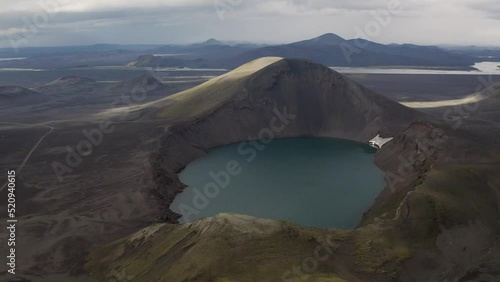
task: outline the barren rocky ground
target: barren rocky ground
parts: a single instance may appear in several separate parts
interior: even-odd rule
[[[500,186],[497,114],[493,108],[477,109],[470,119],[458,114],[462,125],[441,119],[443,109],[418,111],[403,106],[370,90],[323,66],[303,61],[274,58],[239,70],[189,90],[164,98],[166,89],[148,91],[147,99],[131,104],[124,102],[108,107],[130,82],[108,91],[91,81],[83,81],[84,88],[92,84],[97,88],[83,95],[57,97],[43,105],[36,104],[2,110],[1,136],[2,168],[17,169],[19,211],[18,256],[20,277],[33,281],[114,281],[292,281],[299,277],[313,281],[492,281],[499,278]],[[378,152],[374,162],[386,173],[388,185],[356,229],[347,230],[304,228],[290,223],[226,214],[184,225],[176,224],[176,216],[167,206],[183,186],[175,175],[189,162],[204,155],[206,150],[215,146],[243,141],[258,134],[276,115],[274,109],[297,116],[276,137],[314,136],[344,138],[365,143],[378,133],[394,136],[395,140]],[[158,83],[147,78],[138,80],[135,85],[144,87]],[[490,105],[499,97],[494,94],[486,105]],[[6,265],[0,271],[5,278]],[[171,94],[184,89],[175,88]]]

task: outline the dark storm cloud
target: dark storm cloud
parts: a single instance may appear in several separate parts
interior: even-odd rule
[[[345,0],[146,0],[90,0],[82,1],[60,0],[18,0],[4,3],[0,15],[0,45],[8,47],[10,38],[22,36],[26,33],[26,22],[30,22],[44,10],[39,3],[61,3],[57,8],[57,12],[50,16],[47,23],[40,27],[30,39],[28,45],[64,45],[104,43],[179,43],[200,41],[212,37],[216,37],[222,40],[234,40],[268,42],[286,42],[313,37],[329,31],[348,38],[356,36],[355,29],[361,29],[374,18],[373,12],[386,9],[390,3],[399,1],[404,10],[399,15],[392,15],[391,22],[377,37],[371,40],[387,43],[395,42],[400,43],[404,42],[428,44],[448,43],[467,44],[495,44],[500,41],[500,26],[497,20],[500,14],[500,3],[494,0],[365,0],[361,1]]]
[[[366,10],[370,11],[372,10],[384,8],[387,6],[387,1],[383,0],[374,0],[356,1],[342,0],[338,1],[320,0],[290,0],[289,2],[294,5],[299,6],[306,9],[310,9],[319,10],[327,8],[353,10],[361,11]]]
[[[486,14],[490,17],[496,19],[500,19],[500,2],[497,0],[477,0],[472,3],[468,3],[467,6],[473,10],[480,11]]]

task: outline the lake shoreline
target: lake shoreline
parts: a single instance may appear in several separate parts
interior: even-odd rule
[[[358,224],[363,214],[372,204],[385,185],[382,172],[374,163],[374,157],[377,151],[366,144],[335,138],[298,137],[277,139],[258,149],[245,142],[232,144],[210,149],[207,155],[190,163],[179,174],[180,181],[188,186],[183,192],[177,195],[169,208],[180,214],[184,214],[180,221],[185,223],[205,217],[210,217],[222,213],[242,214],[266,219],[285,220],[304,226],[327,228],[352,229]],[[228,165],[234,161],[238,166],[238,174],[234,175],[227,171],[224,164]],[[205,199],[207,206],[199,207],[194,199]],[[287,206],[295,206],[297,210],[288,210]],[[269,174],[282,176],[277,178],[270,178]],[[297,183],[309,183],[306,188]],[[337,216],[325,218],[326,213]],[[265,201],[257,195],[266,195]],[[299,208],[307,211],[296,213]],[[321,210],[314,209],[321,205]]]

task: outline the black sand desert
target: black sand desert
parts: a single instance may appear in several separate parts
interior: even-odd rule
[[[316,38],[317,31],[297,31],[297,40],[287,40],[295,35],[274,30],[280,22],[266,22],[267,12],[280,18],[280,13],[256,4],[263,11],[259,16],[276,35],[248,41],[230,34],[222,40],[182,42],[186,38],[168,28],[172,35],[157,44],[131,34],[127,45],[116,36],[117,44],[51,44],[70,38],[63,32],[51,38],[42,30],[31,38],[33,45],[0,48],[0,201],[2,229],[0,239],[1,281],[438,281],[500,281],[500,70],[493,68],[500,60],[500,49],[478,35],[466,40],[416,32],[417,16],[403,26],[415,32],[414,39],[401,38],[391,29],[367,14],[367,22],[375,21],[389,35],[353,37],[339,26],[342,37],[329,31]],[[221,168],[207,166],[210,181],[197,187],[187,187],[178,176],[187,167],[210,156],[214,149],[231,145],[243,160],[263,159],[270,142],[307,138],[342,140],[374,155],[371,162],[384,180],[354,228],[340,228],[334,219],[351,212],[348,204],[344,210],[330,214],[324,204],[329,202],[312,181],[323,162],[310,158],[308,167],[290,187],[269,187],[283,192],[281,200],[276,200],[276,209],[285,205],[290,213],[314,208],[333,221],[331,226],[321,227],[275,218],[234,213],[227,198],[228,209],[218,214],[189,221],[184,220],[214,202],[230,181],[238,178],[242,168],[237,161],[229,161]],[[255,13],[251,3],[216,3],[208,8],[217,23],[240,25],[239,12]],[[306,25],[323,19],[331,5],[347,16],[352,9],[371,10],[360,3],[357,9],[325,4],[321,13],[305,4],[293,16]],[[83,17],[103,11],[92,6],[61,5],[53,19],[75,13]],[[91,30],[99,39],[110,27],[116,35],[145,24],[132,16],[132,27],[123,22]],[[277,163],[261,161],[263,168],[244,172],[257,179],[270,167],[277,178],[292,178],[288,171],[276,171]],[[158,11],[144,10],[153,19],[163,10],[181,15],[192,6],[157,4]],[[269,192],[257,188],[245,204],[258,211]],[[427,7],[407,4],[401,15],[383,5],[395,22],[411,11],[424,11]],[[181,194],[193,188],[200,188],[181,210],[172,206]],[[304,195],[322,198],[321,204],[308,201],[285,201],[298,189]],[[293,162],[296,154],[291,148],[283,160]],[[106,1],[107,11],[122,11]],[[12,33],[0,19],[0,31]],[[319,12],[315,20],[301,14]],[[207,39],[218,34],[216,29],[204,35]],[[335,163],[336,155],[321,156]],[[9,7],[21,15],[19,7]],[[376,139],[378,146],[367,146]],[[342,187],[348,191],[361,187]],[[268,43],[274,40],[293,43]]]

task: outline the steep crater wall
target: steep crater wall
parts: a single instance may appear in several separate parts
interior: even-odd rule
[[[233,143],[258,139],[304,137],[324,137],[345,139],[365,143],[379,133],[385,136],[396,136],[413,121],[423,116],[419,113],[389,100],[353,82],[328,68],[308,62],[296,60],[283,60],[260,71],[247,80],[245,88],[234,94],[232,99],[210,113],[195,120],[171,126],[163,139],[161,149],[152,158],[154,173],[154,180],[157,185],[155,192],[165,209],[165,221],[176,222],[178,215],[167,208],[178,193],[182,192],[184,186],[176,175],[190,162],[205,155],[208,149]],[[377,162],[381,168],[394,161],[395,156],[379,154],[381,162]]]

